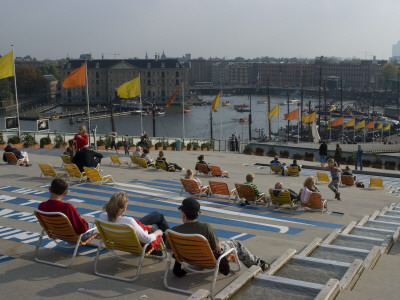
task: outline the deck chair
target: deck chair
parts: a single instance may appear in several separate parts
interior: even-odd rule
[[[39,176],[58,178],[65,177],[68,175],[64,172],[56,172],[52,166],[51,164],[38,164],[41,170],[41,175]]]
[[[222,171],[220,167],[219,166],[211,165],[210,166],[210,171],[212,176],[219,177],[228,177],[229,175],[227,171]]]
[[[130,163],[125,161],[121,161],[117,155],[110,155],[110,161],[111,159],[110,165],[113,164],[116,166],[120,166],[125,165],[130,166]]]
[[[235,189],[229,190],[228,185],[226,182],[223,182],[209,181],[209,187],[210,187],[208,195],[208,199],[209,199],[211,195],[215,195],[218,197],[223,196],[227,196],[228,198],[228,202],[229,204],[232,195],[234,195],[235,191]]]
[[[342,185],[353,186],[355,185],[354,178],[352,175],[341,175],[341,183]]]
[[[196,171],[196,176],[198,173],[207,175],[211,175],[210,171],[208,169],[207,165],[205,164],[196,163],[195,169]]]
[[[152,163],[148,165],[145,159],[143,158],[136,158],[135,160],[137,165],[143,168],[148,168],[152,166],[153,167],[154,167],[154,163]]]
[[[87,176],[85,172],[81,172],[78,167],[74,164],[64,164],[64,167],[67,172],[67,177],[68,181],[71,177],[75,178],[79,178],[79,182],[80,182],[87,179]]]
[[[69,155],[61,155],[62,163],[61,167],[65,164],[70,164],[72,163],[71,158]]]
[[[282,168],[280,164],[270,164],[270,173],[274,172],[274,173],[278,174],[276,173],[280,173],[282,172]]]
[[[181,178],[180,180],[182,184],[182,188],[180,194],[181,197],[184,190],[185,191],[191,194],[198,195],[198,197],[201,197],[203,195],[208,195],[209,191],[209,187],[207,186],[202,186],[204,187],[199,186],[198,182],[197,182],[193,179],[183,179]]]
[[[321,210],[322,214],[325,212],[323,211],[327,211],[327,200],[323,200],[322,197],[323,196],[319,193],[313,192],[310,196],[309,201],[306,203],[299,201],[299,204],[300,208],[306,207],[312,209],[317,210]]]
[[[293,202],[290,196],[290,192],[287,190],[279,190],[280,192],[279,196],[274,196],[274,195],[273,191],[276,189],[269,189],[269,192],[271,204],[278,205],[289,205],[292,211],[294,207],[294,206]]]
[[[167,289],[188,294],[194,294],[190,290],[186,290],[175,288],[169,285],[168,284],[168,275],[171,263],[174,255],[176,261],[182,264],[184,268],[196,273],[206,273],[213,272],[214,274],[211,285],[210,291],[211,295],[214,289],[219,269],[219,265],[222,258],[232,254],[235,256],[239,272],[241,267],[237,254],[236,249],[232,248],[224,253],[216,260],[212,250],[206,238],[199,234],[181,234],[168,229],[165,233],[173,253],[169,253],[164,278],[164,284]],[[197,267],[198,268],[191,268],[191,266]],[[198,267],[205,269],[199,270]]]
[[[131,162],[131,166],[134,164],[138,165],[137,164],[137,158],[140,158],[138,156],[130,155]]]
[[[174,165],[168,165],[168,167],[164,160],[156,160],[156,168],[159,169],[167,171],[174,172],[175,170],[175,169]]]
[[[167,257],[164,251],[163,252],[163,256],[150,255],[154,249],[148,244],[142,244],[139,239],[133,227],[127,224],[119,224],[102,221],[96,218],[95,222],[102,240],[102,241],[98,249],[94,263],[94,273],[99,276],[114,279],[131,282],[138,278],[141,270],[144,257],[150,257],[162,259]],[[126,278],[98,272],[98,265],[100,260],[100,256],[103,242],[107,250],[111,251],[112,254],[123,260],[131,260],[139,258],[139,263],[136,274],[133,278]],[[115,251],[123,251],[134,255],[136,257],[130,258],[125,258],[118,255]],[[161,243],[161,246],[160,250],[166,250]]]
[[[379,188],[383,189],[384,187],[383,183],[383,179],[381,178],[370,178],[369,188]]]
[[[317,172],[317,183],[320,182],[324,182],[329,183],[331,180],[328,175],[328,174],[320,172]]]
[[[26,158],[18,159],[13,152],[5,152],[4,154],[6,157],[6,163],[15,165],[19,165],[24,163]]]
[[[236,191],[236,195],[235,202],[236,204],[236,199],[239,199],[239,201],[250,201],[254,202],[254,206],[256,206],[258,202],[264,201],[269,207],[269,203],[264,193],[263,194],[262,192],[258,198],[257,197],[252,186],[248,184],[235,184]]]
[[[75,231],[70,221],[67,216],[60,212],[46,212],[38,210],[35,210],[34,213],[43,229],[40,236],[34,252],[34,259],[38,262],[55,266],[67,268],[72,265],[77,253],[77,251],[80,245],[85,246],[99,234],[96,233],[94,234],[86,240],[84,241],[81,240],[83,235],[89,232],[93,232],[96,228],[89,229],[88,231],[82,234],[78,235]],[[38,258],[38,254],[42,239],[46,235],[51,239],[59,246],[65,248],[75,248],[71,259],[68,264],[62,264],[40,259]],[[71,244],[70,246],[61,243],[57,240],[61,240]]]
[[[113,176],[109,175],[102,176],[98,170],[99,169],[94,168],[84,167],[84,172],[86,175],[88,180],[93,181],[100,182],[100,186],[101,185],[105,182],[111,182],[114,184]]]
[[[300,174],[300,172],[299,167],[295,166],[291,167],[293,166],[289,166],[287,167],[288,175],[291,176],[299,176]]]

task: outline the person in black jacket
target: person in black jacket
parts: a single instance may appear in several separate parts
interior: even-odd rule
[[[103,156],[101,153],[90,150],[85,147],[80,151],[78,151],[73,160],[73,164],[74,162],[82,173],[84,171],[83,167],[97,167],[97,165],[101,163],[101,158],[102,160]]]
[[[327,155],[328,149],[327,145],[326,145],[325,141],[322,141],[322,143],[319,148],[319,150],[320,160],[321,164],[325,164],[325,160]]]
[[[22,152],[21,152],[17,149],[12,147],[12,144],[8,144],[4,149],[4,152],[13,152],[17,159],[22,160],[22,162],[20,163],[21,167],[24,163],[28,168],[30,166],[29,162],[28,153],[24,151]],[[7,162],[7,158],[4,153],[3,156],[3,161],[6,162]]]

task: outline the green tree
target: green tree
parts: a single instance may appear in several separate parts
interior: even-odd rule
[[[41,89],[45,87],[46,83],[44,79],[43,74],[40,70],[31,66],[23,65],[16,68],[16,74],[18,90],[27,95],[30,96],[33,94],[39,93]]]
[[[388,80],[397,76],[398,72],[398,67],[394,64],[390,62],[384,65],[382,69],[382,75],[384,76],[385,80]]]

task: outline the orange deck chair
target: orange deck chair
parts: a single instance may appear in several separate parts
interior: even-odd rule
[[[206,186],[201,187],[195,180],[191,179],[183,179],[181,178],[180,180],[183,186],[181,190],[180,196],[182,196],[183,191],[185,191],[191,194],[198,195],[198,197],[201,197],[203,195],[208,195],[209,189],[209,188],[210,187]]]
[[[323,215],[324,211],[327,211],[327,200],[323,200],[321,194],[316,192],[313,192],[310,196],[310,198],[308,202],[306,203],[301,202],[303,201],[299,201],[299,204],[301,208],[305,207],[316,210],[321,210],[321,211]]]
[[[228,198],[228,203],[230,202],[231,196],[235,195],[235,189],[229,190],[228,185],[226,182],[223,182],[209,181],[209,187],[210,187],[208,195],[208,199],[209,199],[211,195],[215,195],[218,197],[223,196],[227,196]]]
[[[245,200],[254,202],[254,207],[258,203],[262,201],[268,205],[269,207],[269,203],[264,193],[261,193],[259,197],[257,199],[257,197],[252,186],[248,184],[235,184],[236,191],[236,195],[235,202],[236,204],[236,199],[238,199],[241,201],[245,201]]]
[[[211,175],[210,171],[208,169],[207,165],[203,164],[196,163],[195,169],[196,171],[196,176],[199,173],[207,175]]]
[[[227,171],[222,171],[220,167],[219,166],[211,165],[210,166],[211,173],[213,176],[220,177],[228,177],[229,175]]]
[[[355,185],[354,178],[352,175],[341,175],[341,183],[342,185],[353,186]]]

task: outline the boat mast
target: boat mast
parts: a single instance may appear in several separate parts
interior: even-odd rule
[[[88,79],[87,65],[87,61],[85,59],[85,76],[86,94],[87,108],[88,124],[88,128],[89,146],[90,146],[91,128],[90,110],[89,99]]]
[[[271,110],[270,103],[271,103],[270,98],[270,79],[268,75],[267,84],[267,88],[268,104],[268,115],[270,112],[270,108]],[[269,118],[268,119],[269,136],[269,140],[271,140],[271,122]]]
[[[213,121],[212,114],[212,110],[210,107],[210,137],[212,141],[213,139]]]

